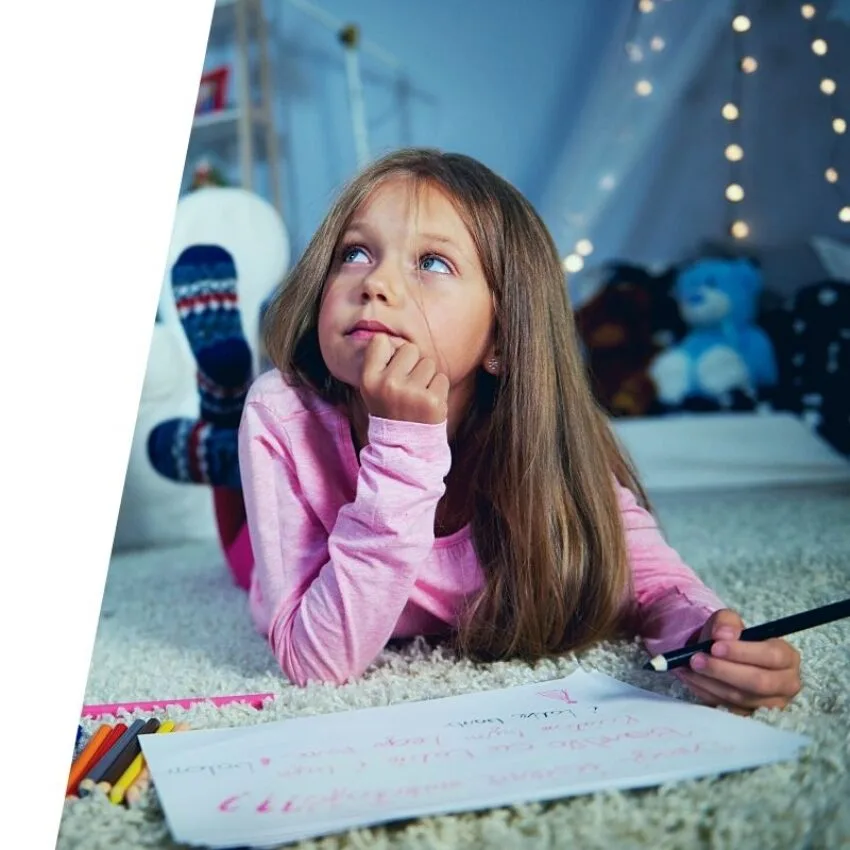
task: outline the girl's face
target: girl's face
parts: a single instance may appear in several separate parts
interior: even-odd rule
[[[398,347],[406,340],[416,345],[423,357],[430,357],[450,380],[449,419],[464,408],[471,395],[476,371],[491,355],[494,312],[491,295],[472,238],[450,200],[443,192],[428,183],[415,199],[408,179],[399,177],[385,181],[357,211],[340,239],[323,294],[318,323],[319,342],[324,361],[333,377],[357,389],[360,384],[364,351],[374,331],[354,329],[361,322],[381,323]]]

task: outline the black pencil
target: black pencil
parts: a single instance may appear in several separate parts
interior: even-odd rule
[[[104,789],[107,793],[120,778],[136,757],[141,751],[140,735],[156,733],[161,721],[155,718],[148,719],[138,733],[124,748],[100,779],[97,785],[105,785]]]
[[[752,641],[760,641],[783,636],[845,618],[850,617],[850,598],[743,630],[739,640]],[[714,641],[710,640],[657,655],[644,665],[643,669],[663,672],[687,665],[693,655],[700,652],[709,653]]]

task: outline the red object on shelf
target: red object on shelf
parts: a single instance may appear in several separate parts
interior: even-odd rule
[[[195,115],[206,114],[224,109],[227,103],[227,90],[229,81],[230,71],[229,66],[221,66],[204,73],[201,78],[196,104]]]

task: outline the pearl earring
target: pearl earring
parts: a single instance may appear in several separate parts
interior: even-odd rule
[[[488,360],[487,364],[488,370],[494,373],[498,370],[499,362],[497,358],[493,357]]]

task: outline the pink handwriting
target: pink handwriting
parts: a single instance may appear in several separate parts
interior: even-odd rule
[[[559,723],[544,725],[540,727],[540,731],[550,732],[551,731],[582,732],[591,729],[606,726],[621,726],[638,724],[640,721],[636,718],[630,715],[623,715],[614,717],[571,723]]]
[[[576,701],[571,698],[566,690],[561,689],[559,690],[555,690],[540,692],[538,692],[538,695],[546,698],[563,701],[568,704],[576,704]]]
[[[503,727],[494,727],[483,732],[465,736],[465,740],[489,740],[507,737],[511,737],[524,738],[524,733],[520,730]]]
[[[401,738],[390,736],[385,739],[374,744],[374,748],[398,748],[412,746],[432,745],[441,746],[440,738],[437,736],[433,738],[429,737],[421,737]]]
[[[396,766],[402,766],[416,764],[426,764],[451,760],[473,759],[474,755],[470,750],[464,749],[454,749],[439,752],[411,753],[403,755],[397,755],[388,757],[387,761]]]
[[[563,740],[549,741],[550,748],[564,748],[573,751],[594,748],[600,748],[605,749],[623,740],[642,739],[651,738],[655,739],[673,737],[691,737],[691,733],[684,733],[669,727],[654,727],[649,729],[627,731],[612,735],[605,735],[596,737],[580,738],[574,738]]]
[[[505,722],[500,718],[485,718],[481,719],[475,719],[451,722],[445,725],[452,727],[458,727],[463,728],[467,726],[483,724],[502,724]]]
[[[527,752],[535,749],[534,744],[530,743],[516,742],[511,743],[492,744],[488,747],[488,751],[492,753],[519,752]]]
[[[193,774],[208,773],[211,777],[218,773],[246,771],[253,774],[254,766],[250,761],[237,763],[224,763],[201,765],[192,765],[171,768],[166,772],[172,775],[187,774]]]
[[[283,778],[290,778],[303,776],[324,775],[334,775],[336,771],[333,765],[318,765],[296,764],[291,767],[279,771],[278,775]]]
[[[331,748],[325,750],[313,750],[297,751],[296,756],[302,758],[318,758],[332,756],[357,755],[357,751],[351,746]]]
[[[706,753],[728,753],[734,751],[735,747],[717,742],[709,741],[657,751],[634,750],[626,761],[641,764],[667,759],[674,759]]]
[[[514,771],[498,774],[491,774],[488,778],[490,784],[498,786],[531,782],[537,782],[550,781],[567,777],[582,776],[590,774],[603,775],[601,766],[591,761],[576,765],[558,765],[550,768],[532,769],[521,771]]]
[[[260,814],[278,813],[283,814],[306,814],[361,805],[376,806],[391,805],[400,801],[419,799],[458,791],[464,784],[456,780],[445,780],[435,783],[402,785],[388,789],[378,789],[356,790],[340,786],[327,794],[296,795],[284,798],[271,794],[259,799],[255,798],[248,792],[231,795],[221,801],[216,808],[220,812],[227,814],[250,811]]]
[[[542,711],[517,714],[511,716],[518,719],[544,720],[553,717],[566,715],[572,717],[576,716],[574,711],[570,709],[559,709],[561,710]]]

